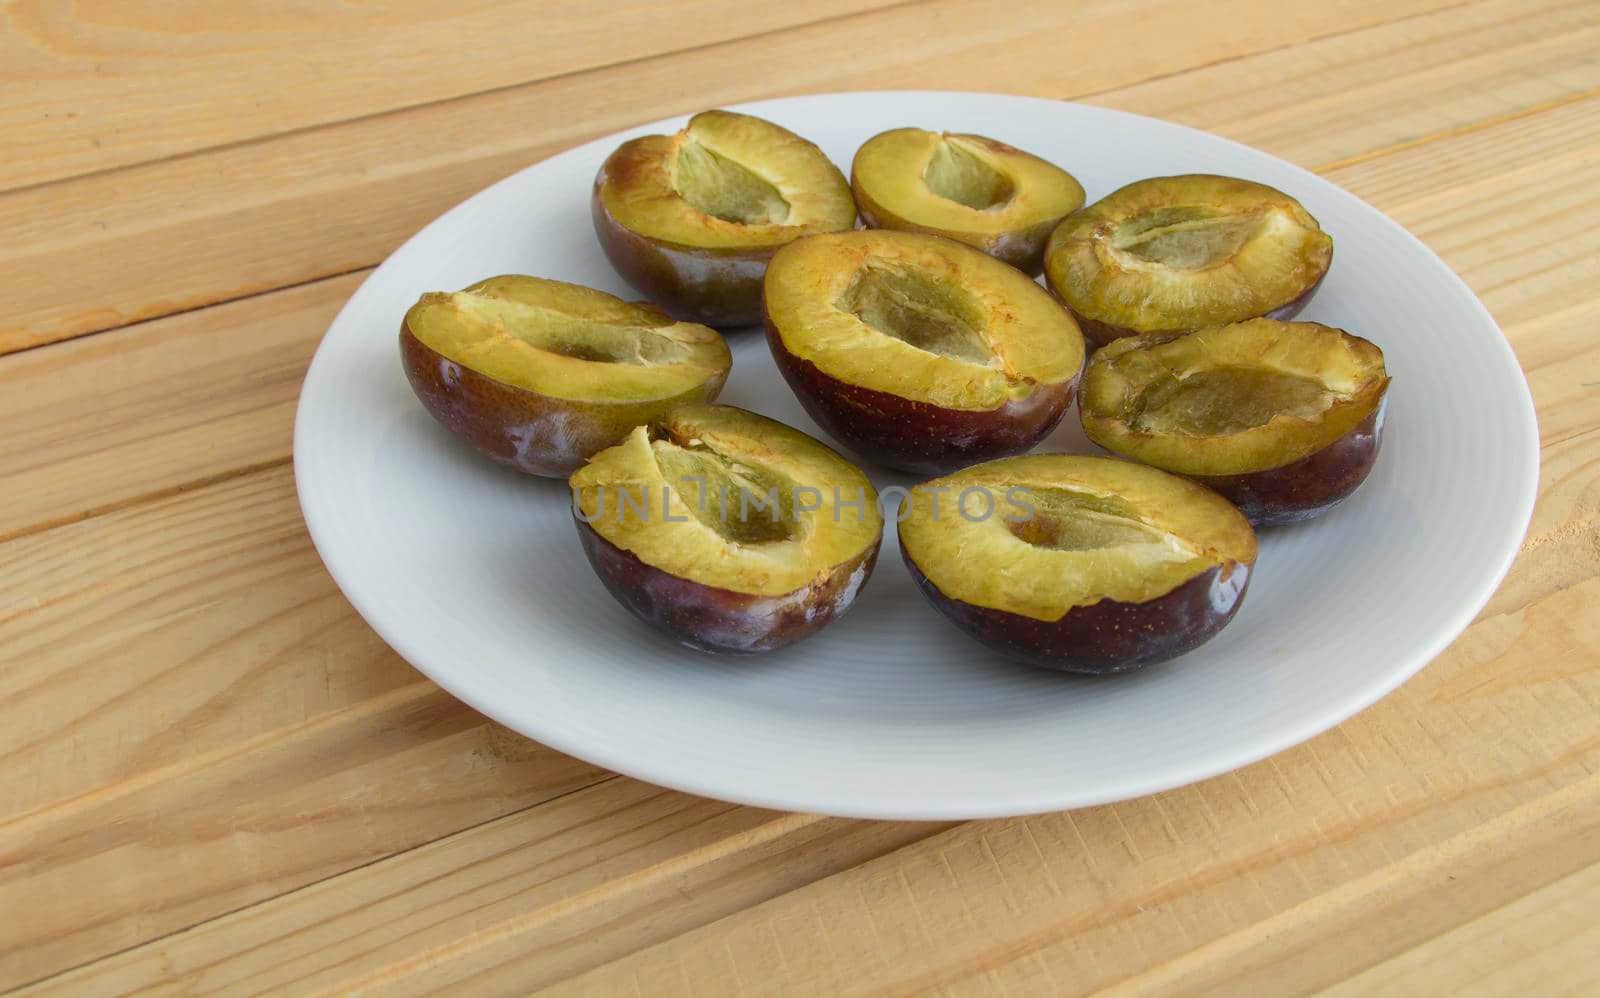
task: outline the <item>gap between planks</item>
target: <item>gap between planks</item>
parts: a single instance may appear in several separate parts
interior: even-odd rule
[[[1533,118],[1551,111],[1600,97],[1600,87],[1550,100],[1524,108],[1445,129],[1369,151],[1330,161],[1311,168],[1313,172],[1322,173],[1361,164],[1400,152],[1427,145],[1434,142],[1468,134],[1523,119]]]
[[[304,891],[311,891],[348,875],[357,874],[411,852],[436,846],[458,836],[466,836],[500,822],[511,820],[547,805],[555,805],[571,797],[626,778],[616,773],[605,773],[589,783],[566,790],[547,799],[469,824],[438,838],[417,844],[403,851],[373,857],[350,867],[307,882],[279,895],[245,904],[219,913],[196,925],[183,926],[106,953],[82,964],[69,967],[5,991],[5,994],[24,993],[48,987],[65,976],[102,962],[114,960],[147,946],[156,945],[211,922],[231,917],[266,904],[272,903]],[[424,694],[439,692],[430,680],[414,684]],[[404,693],[413,688],[408,688],[395,692]],[[210,754],[215,756],[228,754],[219,752]],[[75,801],[58,802],[64,805]],[[413,697],[400,697],[402,701]],[[165,772],[155,771],[151,775]]]
[[[1593,775],[1519,807],[1514,808],[1425,850],[1421,850],[1282,911],[1265,920],[1201,946],[1150,971],[1122,981],[1106,990],[1107,998],[1118,998],[1178,989],[1185,980],[1212,966],[1241,963],[1266,938],[1302,932],[1306,923],[1355,920],[1377,895],[1392,889],[1396,880],[1420,881],[1444,868],[1471,866],[1475,857],[1498,842],[1510,839],[1526,827],[1549,824],[1583,808],[1593,808],[1593,800],[1600,795],[1600,774]],[[1532,891],[1561,879],[1571,871],[1554,871]]]
[[[1188,68],[1159,73],[1134,83],[1101,90],[1083,92],[1061,99],[1086,102],[1115,93],[1131,86],[1141,86],[1179,79],[1187,74],[1217,68],[1260,56],[1266,56],[1303,46],[1331,40],[1377,27],[1393,27],[1414,20],[1447,14],[1454,11],[1483,4],[1487,0],[1461,0],[1457,2],[1423,11],[1407,13],[1383,22],[1316,34],[1261,51],[1236,55],[1197,64]]]
[[[857,0],[830,0],[825,9],[833,12],[805,19],[805,7],[768,2],[737,5],[701,3],[701,20],[710,14],[716,27],[674,32],[662,31],[661,14],[667,7],[648,3],[617,4],[622,22],[615,22],[604,43],[582,36],[582,29],[573,32],[571,24],[557,24],[555,32],[541,32],[541,39],[549,46],[551,34],[566,43],[555,58],[522,64],[530,75],[508,78],[495,75],[510,64],[509,59],[493,59],[494,70],[463,70],[468,75],[478,74],[478,87],[471,84],[445,52],[424,53],[423,69],[442,70],[437,85],[451,95],[434,99],[412,83],[394,104],[382,107],[382,99],[370,101],[371,89],[357,97],[352,78],[338,73],[351,63],[375,57],[362,49],[363,43],[379,46],[415,41],[423,29],[396,21],[374,21],[362,26],[345,21],[323,26],[350,46],[332,81],[319,79],[315,104],[307,104],[306,96],[288,87],[276,102],[251,101],[251,110],[221,128],[222,133],[238,137],[194,146],[189,142],[209,124],[191,114],[194,107],[205,106],[206,101],[179,101],[176,117],[167,108],[165,116],[149,98],[150,75],[123,74],[117,79],[123,86],[123,120],[132,120],[134,131],[159,131],[167,137],[154,142],[156,147],[174,147],[175,151],[131,157],[121,150],[107,154],[107,136],[90,130],[68,135],[25,136],[32,144],[46,146],[46,154],[34,160],[48,160],[50,151],[71,163],[81,157],[84,143],[115,161],[113,166],[61,172],[61,165],[37,166],[32,171],[22,170],[20,176],[43,176],[35,182],[28,179],[0,188],[0,192],[20,192],[150,163],[172,162],[182,157],[300,133],[324,126],[335,126],[457,99],[575,75],[626,66],[653,58],[667,58],[717,45],[745,42],[781,32],[866,16],[874,11],[911,5],[919,0]],[[253,42],[266,36],[266,45],[299,27],[290,20],[265,33],[245,15],[243,27],[229,25],[226,7],[201,30],[170,32],[196,44],[159,54],[181,86],[194,82],[196,61],[204,73],[225,74],[230,69],[248,82],[260,83],[270,66]],[[90,20],[90,13],[76,19],[74,11],[61,11],[57,26],[83,46],[99,46],[102,62],[94,64],[93,76],[118,74],[117,51],[104,37],[86,43],[79,37],[105,27]],[[75,66],[73,56],[66,56],[67,66],[47,66],[42,77],[82,91],[82,66]],[[291,67],[313,75],[329,67],[315,65],[315,58],[329,58],[319,41],[310,43],[313,63],[294,67],[293,52],[281,45],[273,54],[281,64],[287,57]],[[481,9],[456,12],[456,26],[475,41],[486,33]],[[160,45],[163,32],[177,26],[160,22],[161,11],[154,8],[143,15],[150,21],[132,26],[143,30]],[[233,46],[238,63],[224,70],[215,47],[208,51],[199,39],[207,37],[225,46],[243,39],[243,46]],[[39,59],[50,59],[50,38],[32,37],[32,53]],[[501,46],[525,27],[499,25],[493,40]],[[5,26],[5,17],[0,9],[0,27],[12,27],[9,38],[0,34],[0,42],[18,46],[22,32],[13,24]],[[575,14],[566,11],[547,11],[547,16],[576,22],[584,18],[585,10]],[[40,86],[37,79],[27,77],[27,70],[18,70],[13,79]],[[43,109],[43,118],[62,111],[59,99]],[[737,34],[742,22],[757,21],[758,27],[747,34]],[[324,108],[343,105],[347,108],[328,117],[317,117]],[[537,75],[551,62],[564,67],[553,74]],[[211,102],[226,101],[228,93],[208,94]],[[38,125],[24,115],[17,115],[22,125]],[[144,50],[133,59],[150,59],[155,54]],[[650,51],[648,45],[661,42],[666,37],[665,47]],[[531,21],[537,14],[522,10],[524,21]],[[254,122],[243,130],[234,127],[237,122]],[[725,18],[730,13],[743,13],[743,19]],[[98,130],[104,131],[108,123],[98,119]],[[723,37],[716,37],[722,29],[732,29]],[[64,117],[76,118],[81,116],[69,111]],[[705,11],[706,6],[717,6],[720,10]],[[180,130],[184,139],[172,138]],[[801,19],[789,21],[796,12]],[[709,35],[709,43],[698,40]],[[626,55],[616,59],[619,49]],[[105,102],[116,102],[113,94]]]
[[[654,60],[677,57],[734,44],[745,44],[804,29],[871,18],[884,13],[915,7],[938,7],[939,0],[903,0],[738,35],[579,67],[546,76],[532,76],[437,99],[419,100],[397,107],[353,114],[260,133],[243,138],[195,147],[174,153],[154,156],[0,188],[0,194],[28,192],[134,168],[178,161],[210,153],[264,143],[288,137],[411,112],[580,76],[618,70]],[[1191,71],[1212,68],[1242,59],[1276,52],[1380,26],[1393,25],[1480,4],[1487,0],[1459,0],[1439,6],[1336,30],[1312,34],[1263,49],[1206,62],[1120,85],[1127,86],[1173,78]],[[1067,99],[1088,99],[1110,91],[1088,91]]]
[[[243,465],[150,491],[127,496],[113,502],[89,507],[52,519],[48,519],[0,533],[0,544],[29,537],[142,505],[177,496],[187,492],[282,467],[294,461],[290,454]]]

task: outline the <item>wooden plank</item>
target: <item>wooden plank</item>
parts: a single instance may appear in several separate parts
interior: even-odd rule
[[[1472,63],[1470,76],[1451,76],[1442,86],[1470,83],[1478,114],[1503,113],[1545,96],[1545,89],[1496,87],[1502,79],[1526,77],[1534,66],[1564,66],[1574,81],[1600,75],[1587,55],[1600,35],[1600,14],[1587,4],[1573,14],[1553,0],[1455,6],[1444,0],[1355,0],[1286,7],[1272,18],[1254,18],[1255,0],[1229,0],[1203,8],[1186,0],[1147,0],[1136,14],[1113,4],[1067,5],[1031,0],[997,20],[986,0],[943,0],[936,4],[892,9],[418,108],[0,196],[0,264],[9,278],[0,288],[0,353],[371,266],[427,221],[487,183],[587,138],[657,117],[782,93],[877,87],[950,87],[953,80],[981,81],[988,89],[1063,95],[1092,92],[1273,49],[1304,38],[1385,23],[1376,40],[1364,31],[1298,48],[1385,53],[1376,65],[1334,53],[1324,85],[1334,95],[1374,73],[1398,80],[1414,65],[1408,50],[1451,33],[1458,18],[1491,32],[1525,24],[1572,39],[1571,46],[1530,43]],[[1129,58],[1124,41],[1130,16],[1141,24],[1138,58]],[[1403,16],[1442,5],[1449,11],[1400,21]],[[1404,84],[1386,92],[1389,102],[1403,103]],[[1346,126],[1356,123],[1354,101],[1343,109]],[[1294,157],[1289,143],[1264,146]],[[1360,120],[1356,134],[1375,128]]]
[[[305,371],[323,331],[365,272],[251,298],[9,357],[0,366],[0,418],[8,428],[0,446],[0,539],[71,521],[242,469],[283,462],[288,457],[295,403]]]
[[[1548,443],[1594,426],[1593,391],[1565,365],[1573,353],[1587,346],[1578,332],[1597,303],[1591,290],[1600,285],[1600,256],[1589,232],[1593,185],[1600,181],[1600,98],[1586,98],[1534,116],[1513,118],[1488,127],[1326,172],[1327,177],[1357,193],[1418,234],[1471,284],[1506,330],[1530,380],[1538,406],[1541,438]]]
[[[1172,914],[1184,952],[1302,904],[1309,893],[1370,872],[1456,832],[1537,800],[1588,772],[1597,742],[1583,742],[1600,683],[1592,667],[1598,641],[1592,610],[1600,564],[1592,530],[1600,503],[1600,432],[1579,432],[1547,440],[1541,500],[1525,556],[1486,618],[1397,698],[1294,754],[1196,789],[1071,816],[1044,851],[1051,863],[1089,861],[1088,869],[1046,871],[1079,890],[1077,909],[1111,905],[1100,941],[1129,933],[1147,897],[1118,895],[1168,883],[1190,868],[1213,871]],[[239,728],[264,734],[307,717],[298,703],[281,703],[283,690],[300,697],[319,677],[302,682],[292,670],[339,665],[346,681],[404,692],[393,663],[332,591],[299,529],[286,469],[256,473],[0,545],[0,561],[10,572],[1,591],[20,595],[19,611],[0,623],[0,647],[25,664],[0,669],[35,690],[62,683],[70,693],[26,703],[4,696],[0,727],[89,723],[83,735],[41,741],[55,752],[73,752],[71,767],[0,757],[0,786],[38,793],[43,803],[112,783],[86,800],[122,793],[122,785],[163,786],[168,801],[193,784],[189,771],[170,769],[196,748],[226,753]],[[1593,254],[1593,212],[1582,200],[1593,186],[1559,145],[1514,139],[1524,123],[1512,121],[1343,169],[1341,178],[1360,192],[1363,176],[1382,182],[1384,206],[1404,216],[1414,203],[1430,206],[1416,218],[1426,236],[1454,231],[1456,219],[1477,219],[1479,203],[1416,183],[1404,162],[1477,163],[1484,173],[1459,172],[1451,180],[1463,191],[1507,173],[1549,212],[1575,214],[1570,254]],[[1530,300],[1528,353],[1550,365],[1548,386],[1600,380],[1600,351],[1581,325],[1540,316],[1572,317],[1587,288],[1545,285],[1552,260],[1529,252],[1518,275],[1486,260],[1506,282],[1492,293],[1513,304]],[[219,953],[228,973],[254,974],[255,949],[291,928],[326,919],[357,926],[366,915],[343,907],[331,891],[285,896],[259,916],[223,923],[193,951],[163,940],[126,955],[131,965],[163,960],[170,944],[202,979]],[[55,937],[31,970],[45,974],[110,951],[110,938],[132,946],[228,910],[200,902],[212,874],[185,864],[194,876],[192,905],[145,918],[131,893],[120,917],[80,938]],[[513,906],[479,947],[452,948],[416,972],[441,985],[463,974],[505,972],[514,980],[539,971],[514,959],[525,942],[556,930]],[[197,713],[202,723],[178,724],[183,737],[169,738],[142,717],[152,706],[138,690],[177,660],[182,670],[215,669],[222,678],[260,673],[253,687],[280,697],[227,697],[207,714],[208,687],[191,676],[159,701],[167,719]],[[113,863],[90,841],[85,854],[66,849],[20,868],[7,907],[27,906],[65,892],[75,872]],[[830,928],[792,911],[772,931],[850,949],[862,927],[842,917]],[[386,981],[404,944],[380,932],[345,954]],[[450,895],[477,874],[459,868],[481,854],[464,840],[457,861],[425,866],[421,879]],[[348,650],[302,651],[289,640],[309,633],[343,634],[377,662],[368,668]],[[213,798],[214,814],[255,813],[254,781],[219,779],[234,790]],[[71,828],[87,820],[71,800],[33,818],[36,841],[54,841],[57,820]],[[429,940],[468,935],[484,927],[472,906],[465,912],[444,916]],[[84,623],[118,613],[157,623],[148,632],[124,629],[108,638]],[[107,681],[137,688],[80,720],[84,700]],[[335,602],[328,618],[313,624],[299,606],[309,593]],[[374,768],[368,782],[404,780],[417,762],[399,758],[396,773]],[[636,910],[627,889],[590,914]],[[428,751],[429,766],[459,765],[455,746]],[[1598,132],[1593,120],[1579,117],[1571,134],[1592,145]],[[45,769],[82,785],[30,785]],[[104,655],[129,647],[113,668],[92,668]],[[1577,105],[1545,112],[1566,121],[1584,113]],[[1502,151],[1495,156],[1460,156],[1481,144]],[[1477,733],[1490,729],[1510,734],[1486,746]],[[274,556],[300,568],[262,571]],[[1011,884],[1049,884],[1036,870]],[[712,903],[676,931],[716,914]],[[1498,235],[1467,230],[1465,246]],[[1296,828],[1303,839],[1281,839],[1274,830]],[[902,890],[889,881],[871,881],[874,891]],[[128,758],[124,745],[156,744]],[[1524,281],[1544,289],[1530,298],[1521,291]],[[298,885],[289,877],[277,882],[279,893]],[[121,974],[119,958],[99,970]],[[1080,836],[1096,850],[1067,846]],[[1330,831],[1328,815],[1349,816]],[[1034,904],[1002,895],[997,904]],[[121,577],[144,564],[150,575]],[[1434,203],[1456,208],[1434,216]],[[259,849],[275,852],[267,834]]]
[[[468,4],[215,3],[186,0],[155,5],[11,3],[0,11],[0,87],[27,97],[0,105],[0,133],[7,135],[7,156],[0,163],[1,190],[385,112],[743,37],[894,4],[898,0],[813,0],[807,4],[713,0],[667,4],[630,0],[611,2],[603,19],[572,3],[477,0]]]
[[[420,678],[356,617],[320,564],[298,513],[290,469],[276,468],[0,546],[0,675],[0,815],[6,819],[312,719],[415,684]]]
[[[1599,862],[1321,992],[1328,998],[1356,998],[1360,996],[1403,998],[1427,992],[1445,992],[1464,998],[1481,995],[1600,994],[1600,909],[1600,866]]]
[[[538,956],[538,971],[525,982],[530,987],[559,979],[938,833],[951,824],[850,821],[770,812],[681,795],[626,779],[616,779],[307,888],[42,983],[24,994],[126,993],[145,988],[243,992],[290,989],[298,993],[426,987],[467,965],[457,961],[462,936],[475,926],[470,963],[504,952]]]
[[[0,825],[0,910],[27,916],[9,920],[0,949],[0,987],[14,986],[330,876],[596,782],[603,773],[497,727],[426,682],[415,683],[299,726],[287,726],[207,756],[184,751],[172,766]],[[301,694],[305,684],[288,682],[275,692]]]
[[[1593,94],[1599,84],[1592,54],[1600,43],[1600,18],[1592,4],[1563,1],[1554,3],[1491,2],[1470,4],[1366,30],[1211,66],[1199,73],[1167,76],[1093,97],[1089,100],[1217,132],[1301,163],[1329,168],[1346,160],[1429,139],[1452,130],[1478,127],[1488,120],[1532,113]]]

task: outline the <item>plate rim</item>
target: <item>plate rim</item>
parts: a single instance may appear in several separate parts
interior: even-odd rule
[[[1538,492],[1541,456],[1536,406],[1524,372],[1502,328],[1469,285],[1416,235],[1356,194],[1300,165],[1230,138],[1160,118],[1095,105],[1023,95],[974,91],[892,89],[809,93],[724,105],[725,109],[757,114],[785,104],[858,98],[939,97],[991,99],[1149,122],[1268,157],[1319,186],[1333,186],[1367,214],[1364,224],[1385,226],[1401,234],[1439,278],[1462,291],[1482,320],[1499,333],[1494,342],[1501,362],[1514,374],[1523,439],[1515,514],[1506,521],[1492,572],[1482,575],[1471,598],[1462,600],[1423,651],[1392,664],[1379,679],[1286,724],[1271,737],[1264,736],[1231,752],[1216,752],[1197,765],[1173,765],[1170,771],[1102,793],[1043,792],[986,806],[939,807],[939,802],[854,802],[845,807],[825,806],[801,794],[730,788],[716,779],[701,779],[611,748],[516,718],[455,673],[442,678],[422,665],[403,631],[390,627],[348,570],[329,557],[331,526],[321,521],[305,456],[310,452],[307,389],[329,364],[328,335],[359,307],[364,295],[395,260],[454,216],[557,156],[581,155],[613,144],[630,135],[679,127],[688,113],[628,126],[537,160],[482,188],[443,211],[390,252],[349,296],[320,338],[297,397],[293,433],[293,465],[297,500],[315,551],[338,588],[369,627],[410,666],[451,695],[493,721],[557,751],[615,773],[673,790],[749,806],[852,818],[890,820],[971,820],[1028,815],[1125,801],[1215,778],[1275,755],[1327,731],[1384,698],[1431,663],[1462,634],[1498,590],[1519,553],[1529,527]]]

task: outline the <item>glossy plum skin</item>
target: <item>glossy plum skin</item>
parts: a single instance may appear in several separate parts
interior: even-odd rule
[[[605,208],[598,179],[591,198],[591,213],[598,241],[611,264],[627,282],[678,320],[697,322],[720,329],[753,326],[761,321],[761,290],[767,264],[779,246],[739,252],[690,250],[649,239],[618,223]]]
[[[1048,219],[1029,228],[995,234],[975,247],[1033,277],[1038,277],[1044,271],[1045,249],[1049,236],[1060,220]],[[894,225],[887,223],[892,214],[874,204],[858,187],[855,192],[860,219],[867,228],[895,228],[907,231],[916,231],[950,238],[950,233],[895,219]]]
[[[1070,610],[1057,621],[1048,621],[978,606],[945,595],[906,554],[904,560],[911,575],[929,602],[961,630],[1009,659],[1055,671],[1100,675],[1125,672],[1180,656],[1211,639],[1233,618],[1245,596],[1252,567],[1235,563],[1224,578],[1222,567],[1213,567],[1162,596],[1144,603],[1125,603],[1107,599]]]
[[[642,402],[589,402],[553,398],[488,377],[448,358],[422,343],[403,322],[398,336],[402,366],[419,401],[438,422],[493,461],[525,473],[564,479],[594,454],[618,442],[636,426],[649,423],[674,403],[711,400],[719,393],[727,375],[713,379],[694,390],[672,398]]]
[[[755,596],[710,586],[663,572],[606,540],[574,513],[574,523],[587,558],[610,594],[639,619],[693,649],[720,654],[755,654],[775,650],[815,634],[848,610],[874,568],[881,540],[811,585],[778,597]]]
[[[1091,352],[1115,339],[1152,331],[1135,329],[1103,322],[1085,316],[1069,308],[1083,333],[1087,349]],[[1310,302],[1321,287],[1326,277],[1325,273],[1312,285],[1296,298],[1258,317],[1246,317],[1288,321],[1298,315]],[[1183,332],[1189,330],[1163,330],[1163,332]]]
[[[970,411],[949,409],[840,381],[788,351],[772,319],[766,318],[767,339],[778,368],[808,414],[834,438],[868,460],[887,467],[928,475],[943,474],[981,461],[1024,452],[1048,436],[1071,405],[1082,372],[1062,384],[1038,388],[1028,399],[1009,402],[994,411]]]
[[[1386,397],[1368,418],[1333,443],[1311,455],[1293,463],[1258,472],[1228,476],[1187,476],[1212,488],[1237,505],[1254,527],[1275,526],[1303,521],[1321,515],[1353,493],[1366,480],[1378,457],[1387,402]]]

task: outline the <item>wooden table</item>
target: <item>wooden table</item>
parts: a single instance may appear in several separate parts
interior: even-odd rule
[[[13,3],[0,10],[0,809],[0,987],[86,994],[138,989],[485,991],[708,995],[731,991],[1020,993],[1143,992],[1550,993],[1600,988],[1600,35],[1596,0],[1248,0],[1061,3],[969,0],[545,4]],[[956,824],[875,823],[766,812],[673,793],[600,771],[501,729],[445,695],[387,649],[344,602],[306,539],[290,472],[291,415],[307,361],[337,307],[401,238],[486,183],[575,143],[646,119],[783,93],[881,87],[954,87],[1067,98],[1142,112],[1231,136],[1317,170],[1391,214],[1438,250],[1492,308],[1524,365],[1538,404],[1544,457],[1540,499],[1522,556],[1489,607],[1447,653],[1381,704],[1292,752],[1200,785],[1120,805],[1019,820]]]

